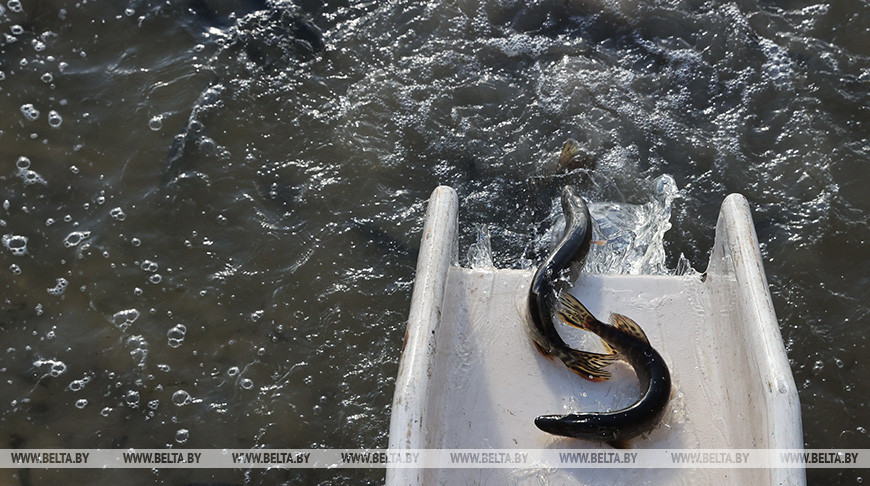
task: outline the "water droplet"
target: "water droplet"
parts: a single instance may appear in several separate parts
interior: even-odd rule
[[[158,370],[162,371],[163,372],[168,372],[172,369],[171,368],[168,364],[158,364],[157,366]]]
[[[14,256],[24,256],[27,252],[27,246],[28,238],[24,236],[7,234],[2,236],[2,242],[5,247],[11,251]]]
[[[153,284],[157,284],[161,282],[162,278],[163,277],[159,274],[155,273],[150,276],[148,280]]]
[[[191,402],[191,398],[188,392],[182,390],[178,390],[172,395],[172,399],[173,403],[177,406],[185,406]]]
[[[62,295],[65,291],[69,283],[65,278],[56,278],[56,285],[52,288],[47,288],[47,292],[52,295]]]
[[[30,121],[34,121],[38,119],[40,113],[33,104],[28,103],[21,106],[20,110],[22,114],[26,119]]]
[[[7,4],[7,5],[12,12],[21,13],[23,10],[23,6],[20,0],[9,0]]]
[[[155,400],[151,400],[147,403],[147,407],[152,410],[157,410],[159,406],[159,400],[157,399],[153,399]]]
[[[122,331],[126,331],[130,326],[140,316],[140,312],[134,308],[120,311],[114,314],[111,319],[112,323],[116,326]]]
[[[140,264],[140,268],[145,271],[148,272],[152,273],[157,271],[159,267],[157,263],[149,260],[145,260]]]
[[[64,241],[64,246],[68,248],[76,246],[86,239],[90,236],[90,231],[75,231],[68,234]]]
[[[127,405],[132,408],[137,408],[140,400],[140,395],[138,391],[133,390],[129,390],[125,395],[124,399]]]
[[[234,366],[234,367],[229,368],[227,371],[228,376],[233,377],[239,374],[240,369],[239,368]]]
[[[141,241],[139,238],[135,238],[135,237],[130,240],[131,244],[135,247],[137,247],[141,245]]]
[[[158,131],[162,128],[163,116],[161,115],[157,115],[152,117],[149,121],[148,126],[153,131]]]
[[[80,399],[75,402],[75,406],[79,409],[82,409],[87,406],[88,402],[88,400],[86,399]]]
[[[118,221],[123,221],[126,219],[126,215],[123,210],[119,207],[117,207],[110,210],[110,216],[114,219]]]
[[[108,417],[109,415],[113,410],[111,407],[105,407],[101,410],[100,415],[104,417]]]
[[[175,441],[181,444],[182,444],[186,443],[189,437],[189,431],[186,429],[179,429],[176,434]]]
[[[53,81],[53,77],[51,73],[47,73],[47,72],[41,76],[41,80],[46,83],[49,83]]]
[[[181,346],[185,338],[186,334],[186,328],[183,324],[179,324],[171,328],[167,333],[168,341],[168,345],[173,348],[177,348]]]
[[[24,33],[25,31],[23,27],[20,25],[16,24],[11,26],[10,27],[10,31],[13,35],[18,36]]]
[[[49,125],[53,128],[59,128],[61,125],[63,120],[59,113],[55,110],[51,110],[48,114],[48,121]]]
[[[21,275],[22,271],[21,267],[16,264],[11,264],[9,268],[13,275]]]
[[[16,162],[16,167],[20,170],[25,170],[29,168],[31,164],[31,162],[29,158],[25,156],[20,156]]]
[[[240,381],[240,384],[241,388],[248,390],[252,388],[254,384],[252,380],[248,378],[245,378]]]
[[[813,373],[817,375],[818,374],[823,370],[824,366],[824,364],[822,360],[817,360],[814,364],[814,365],[812,369]]]

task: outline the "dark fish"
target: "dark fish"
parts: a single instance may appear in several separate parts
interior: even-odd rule
[[[527,328],[534,343],[540,352],[548,357],[557,356],[563,363],[582,377],[595,381],[604,381],[611,375],[603,368],[618,359],[614,353],[607,354],[579,351],[569,347],[558,334],[553,321],[554,307],[557,296],[557,290],[554,286],[572,281],[582,267],[590,248],[592,233],[592,221],[587,206],[577,192],[577,188],[569,185],[562,188],[561,201],[566,221],[566,228],[563,236],[556,248],[546,257],[534,276],[528,298],[531,320]]]
[[[536,417],[535,424],[539,429],[552,434],[589,440],[606,441],[615,445],[652,429],[660,420],[670,399],[671,389],[671,380],[668,368],[663,358],[650,344],[643,330],[632,319],[619,314],[612,314],[609,325],[597,320],[578,300],[568,293],[561,293],[559,300],[562,307],[558,314],[561,320],[571,326],[595,333],[612,349],[618,354],[619,359],[627,361],[635,371],[644,392],[641,398],[631,406],[617,411],[592,413],[577,413],[565,415],[548,415]]]

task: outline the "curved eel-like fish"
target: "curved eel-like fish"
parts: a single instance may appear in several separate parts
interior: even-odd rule
[[[585,261],[591,243],[592,229],[592,220],[587,207],[575,186],[567,185],[562,190],[561,199],[566,227],[562,238],[557,246],[545,259],[534,276],[529,293],[528,302],[531,320],[527,328],[535,345],[544,356],[558,358],[568,367],[584,378],[594,381],[602,381],[609,378],[610,374],[602,368],[618,359],[614,353],[605,354],[579,351],[569,347],[562,339],[555,328],[553,317],[557,295],[556,284],[563,288],[569,281],[573,281]]]
[[[589,440],[604,441],[617,445],[654,427],[662,417],[670,398],[671,382],[669,371],[663,358],[650,344],[642,329],[628,317],[612,313],[610,325],[600,322],[575,298],[566,292],[559,292],[559,317],[565,324],[597,334],[609,352],[605,354],[579,351],[567,346],[558,334],[552,319],[553,306],[557,295],[553,283],[572,267],[582,266],[591,243],[591,219],[586,206],[573,186],[566,186],[562,193],[562,204],[566,219],[566,230],[555,250],[548,256],[535,274],[529,296],[529,304],[532,320],[529,330],[536,347],[546,356],[557,356],[570,368],[585,378],[594,381],[604,381],[611,376],[604,368],[615,360],[625,360],[632,366],[639,379],[643,395],[636,403],[624,409],[610,412],[576,413],[564,415],[543,415],[535,419],[536,427],[551,434]]]

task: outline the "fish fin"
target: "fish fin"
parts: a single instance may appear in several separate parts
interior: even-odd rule
[[[561,320],[566,324],[573,327],[584,330],[589,330],[589,324],[596,319],[587,308],[574,297],[567,293],[561,293],[559,297],[562,308],[558,313]],[[600,340],[606,351],[606,355],[614,355],[618,353],[609,343],[602,339]]]
[[[619,359],[614,355],[608,355],[596,353],[579,351],[575,351],[574,355],[564,361],[566,365],[577,374],[585,379],[595,382],[604,381],[608,380],[612,375],[607,371],[603,368]]]
[[[569,138],[566,142],[563,148],[559,158],[559,163],[562,168],[569,168],[573,159],[582,151],[577,141]]]
[[[602,339],[600,339],[601,342],[606,351],[606,354],[613,355],[617,355],[619,352],[609,344],[606,340]]]
[[[610,321],[611,325],[624,332],[638,338],[649,345],[649,341],[644,332],[638,324],[626,316],[613,313],[610,317]]]
[[[558,312],[559,318],[566,324],[573,327],[584,330],[589,330],[590,323],[594,322],[595,318],[582,303],[570,294],[563,292],[559,294],[559,301],[562,307]]]
[[[537,342],[533,341],[532,342],[537,351],[546,358],[551,360],[555,357],[554,356],[543,348],[537,343]]]

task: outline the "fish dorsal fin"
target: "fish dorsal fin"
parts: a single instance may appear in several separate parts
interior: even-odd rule
[[[624,315],[613,313],[610,317],[610,322],[612,326],[643,341],[644,343],[649,344],[649,341],[644,332],[636,322]]]
[[[587,308],[569,293],[560,293],[559,300],[562,308],[558,313],[559,318],[566,324],[573,327],[584,330],[589,331],[589,325],[596,319]],[[605,349],[607,355],[614,355],[618,353],[607,341],[601,338],[601,342]]]

